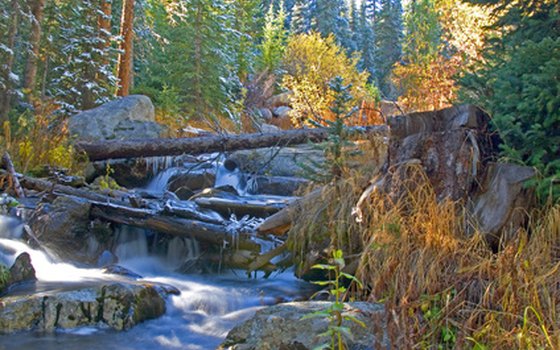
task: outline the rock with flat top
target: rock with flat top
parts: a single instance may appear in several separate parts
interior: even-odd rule
[[[330,337],[321,337],[320,334],[327,331],[329,324],[328,318],[324,317],[303,318],[314,313],[328,309],[330,302],[292,302],[268,307],[258,311],[254,317],[230,331],[226,339],[219,349],[224,350],[311,350],[323,344],[330,342]],[[343,321],[343,326],[349,327],[353,339],[346,339],[346,349],[353,350],[361,350],[381,348],[385,349],[390,348],[386,327],[382,325],[385,321],[385,309],[383,305],[363,302],[346,303],[344,307],[344,314],[352,316],[364,323],[366,327],[362,327],[356,323],[347,320]]]
[[[68,124],[70,135],[81,141],[98,141],[118,139],[122,140],[127,139],[134,139],[155,138],[163,136],[166,129],[155,121],[155,116],[154,107],[149,97],[141,95],[130,95],[112,101],[93,109],[82,112],[71,117]]]

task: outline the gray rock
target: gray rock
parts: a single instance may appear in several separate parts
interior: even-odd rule
[[[290,118],[290,114],[292,110],[290,107],[285,106],[281,106],[273,109],[272,112],[273,116],[277,118]]]
[[[516,231],[527,222],[529,210],[534,202],[532,190],[524,187],[524,183],[535,176],[535,172],[533,168],[512,164],[490,163],[485,178],[479,191],[474,197],[471,204],[471,212],[477,227],[491,245],[496,246],[501,242],[505,243],[512,238]]]
[[[90,141],[94,141],[114,139],[132,139],[160,137],[165,132],[165,128],[155,122],[154,106],[147,96],[137,95],[131,95],[126,97],[120,98],[90,110],[82,112],[71,117],[68,124],[70,135],[74,136],[79,140]]]
[[[277,132],[282,130],[278,127],[274,125],[268,124],[265,123],[260,126],[260,131],[263,133],[272,133]]]
[[[264,148],[252,150],[243,150],[234,152],[227,158],[236,163],[243,173],[255,173],[259,175],[298,177],[307,175],[307,169],[314,169],[319,170],[325,164],[325,158],[323,150],[314,145],[302,145],[295,147],[286,147],[279,150],[276,148]]]
[[[78,262],[95,263],[100,253],[107,248],[98,244],[94,233],[90,228],[90,209],[91,205],[87,202],[76,198],[62,197],[58,197],[51,203],[43,203],[39,204],[37,209],[30,216],[28,220],[29,225],[37,238],[44,246],[64,260],[69,260]],[[95,243],[96,252],[92,252],[89,248],[90,243]]]
[[[208,188],[213,186],[215,181],[215,171],[212,169],[186,169],[178,172],[174,175],[170,177],[167,188],[168,190],[177,194],[187,190],[193,192]],[[187,199],[180,196],[178,197],[182,199]]]
[[[260,118],[265,121],[270,121],[268,120],[272,119],[273,115],[271,110],[267,108],[259,108],[258,111]]]
[[[328,329],[329,320],[325,317],[301,319],[305,316],[329,308],[330,302],[294,302],[269,307],[258,311],[254,317],[230,331],[224,342],[218,349],[226,350],[309,350],[330,341],[330,338],[318,337]],[[350,327],[353,339],[347,339],[347,349],[355,350],[385,348],[390,348],[385,323],[385,308],[379,304],[358,302],[345,304],[344,312],[367,324],[364,328],[355,323],[348,321],[344,321],[343,325]]]
[[[281,196],[295,196],[299,190],[310,184],[310,181],[302,178],[278,176],[256,176],[256,185],[252,189],[248,191],[251,194],[261,194]]]
[[[10,285],[23,282],[33,281],[37,280],[34,267],[32,266],[31,261],[30,255],[25,252],[18,256],[9,271],[10,273]]]
[[[293,92],[289,91],[270,97],[266,102],[266,105],[272,108],[282,106],[290,106],[291,102],[291,99],[293,95]]]
[[[58,328],[71,328],[87,326],[104,326],[119,330],[126,330],[139,323],[149,319],[157,318],[165,313],[165,303],[164,296],[159,293],[165,289],[159,289],[149,284],[133,283],[118,283],[114,282],[92,287],[88,287],[69,291],[52,291],[29,295],[4,296],[0,305],[0,332],[9,333],[24,330],[31,330],[52,331]]]

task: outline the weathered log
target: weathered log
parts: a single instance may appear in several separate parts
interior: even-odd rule
[[[162,139],[120,140],[97,142],[78,142],[76,146],[77,150],[85,152],[91,161],[120,158],[148,157],[159,156],[171,156],[185,154],[198,154],[245,149],[251,149],[276,146],[282,147],[310,142],[321,142],[327,140],[330,130],[326,128],[317,128],[315,129],[301,129],[282,131],[271,133],[263,133],[232,135],[207,136],[192,138]],[[379,125],[377,126],[356,127],[349,129],[350,136],[356,138],[372,135],[387,136],[389,132],[386,126]]]
[[[142,209],[135,209],[127,207],[101,203],[92,203],[91,216],[97,218],[116,223],[128,225],[152,230],[176,236],[183,237],[194,238],[202,242],[221,246],[228,245],[232,247],[254,251],[260,251],[260,245],[252,241],[250,235],[244,234],[233,235],[228,232],[226,226],[197,221],[161,215],[152,210]]]
[[[266,217],[278,212],[283,209],[289,204],[285,201],[267,201],[248,199],[235,199],[211,197],[201,197],[194,199],[194,202],[201,207],[211,209],[229,217],[231,214],[235,214],[236,216],[241,217],[245,215],[249,215],[257,217]]]
[[[221,245],[228,244],[232,247],[237,247],[256,251],[260,251],[260,245],[252,241],[250,235],[244,234],[233,235],[229,233],[224,225],[168,216],[162,211],[157,210],[132,208],[125,198],[114,198],[91,191],[67,186],[54,184],[48,181],[24,176],[20,176],[22,183],[26,188],[41,191],[49,191],[53,194],[80,198],[86,200],[92,204],[91,216],[106,220],[111,222],[145,228],[172,235],[195,238],[202,242]]]
[[[306,204],[315,201],[320,198],[323,189],[321,188],[315,190],[303,197],[294,201],[288,206],[282,210],[264,220],[257,228],[257,232],[260,234],[267,234],[282,235],[286,233],[291,226],[293,218],[297,213],[301,212]]]
[[[17,198],[25,198],[25,194],[19,182],[15,169],[11,160],[11,158],[8,152],[5,152],[2,159],[5,167],[9,174],[11,180],[11,184],[13,188]]]

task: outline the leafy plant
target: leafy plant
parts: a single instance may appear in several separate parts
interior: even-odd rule
[[[353,316],[344,313],[344,304],[343,300],[344,296],[347,291],[346,287],[342,284],[342,280],[346,279],[357,284],[362,289],[362,284],[356,277],[342,271],[345,266],[345,262],[342,250],[334,250],[332,253],[332,258],[329,264],[316,264],[312,268],[326,271],[330,274],[332,278],[326,281],[315,281],[314,284],[328,288],[328,292],[333,301],[327,309],[312,313],[303,317],[305,319],[321,317],[326,317],[329,321],[329,325],[326,332],[319,334],[320,337],[330,337],[330,343],[323,344],[315,348],[315,350],[322,349],[341,350],[345,349],[344,340],[345,337],[350,338],[352,337],[351,329],[343,324],[346,320],[365,327],[364,323]]]
[[[107,163],[106,166],[106,170],[105,175],[101,176],[99,179],[98,185],[101,190],[115,190],[121,188],[111,176],[114,172],[109,163]]]

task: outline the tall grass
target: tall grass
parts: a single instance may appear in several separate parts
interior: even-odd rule
[[[364,177],[357,172],[324,190],[322,200],[310,204],[302,213],[290,233],[294,255],[301,258],[300,268],[305,266],[305,251],[316,250],[315,254],[325,254],[321,249],[332,246],[345,250],[345,257],[355,257],[356,275],[367,287],[360,295],[366,300],[385,303],[390,337],[394,348],[445,349],[523,349],[560,348],[560,320],[557,316],[560,294],[560,204],[534,212],[528,229],[518,231],[514,239],[502,243],[503,248],[495,254],[480,234],[466,229],[468,221],[463,204],[449,201],[437,202],[435,193],[421,170],[417,169],[418,174],[402,185],[402,197],[392,200],[381,191],[374,191],[362,205],[363,219],[358,224],[351,213],[364,188]]]

